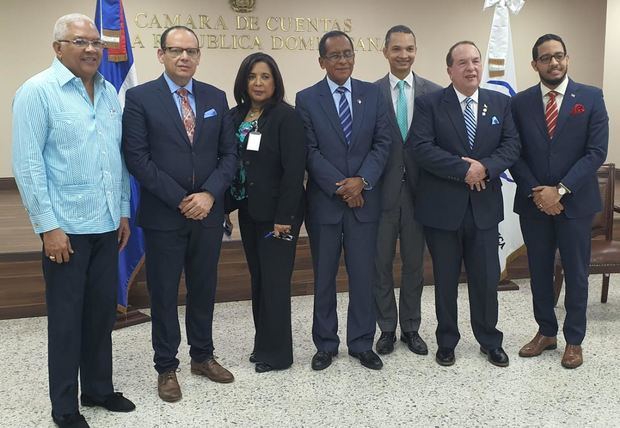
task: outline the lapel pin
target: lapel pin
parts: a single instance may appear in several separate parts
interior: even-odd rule
[[[571,93],[571,97],[575,98],[575,94],[573,93]]]
[[[360,104],[362,103],[361,99],[357,99],[357,103]]]
[[[486,116],[486,113],[488,108],[486,104],[483,104],[482,115],[482,116]]]

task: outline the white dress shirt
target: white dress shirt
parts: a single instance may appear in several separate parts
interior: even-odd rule
[[[473,101],[471,105],[474,115],[474,120],[477,127],[478,98],[479,94],[479,90],[477,89],[470,97]],[[463,115],[467,104],[464,100],[468,97],[461,93],[453,86],[455,92],[459,101],[460,106],[463,113]]]

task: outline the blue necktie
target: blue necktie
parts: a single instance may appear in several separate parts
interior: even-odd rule
[[[340,94],[339,107],[339,117],[341,125],[347,144],[350,144],[351,140],[352,126],[352,118],[350,109],[349,104],[346,97],[347,88],[343,87],[339,87],[335,90]]]
[[[466,106],[464,112],[464,117],[466,128],[470,149],[474,150],[473,149],[476,132],[476,122],[474,114],[472,107],[473,99],[469,97],[465,98]]]
[[[404,142],[405,138],[406,139],[408,131],[408,116],[407,99],[404,91],[404,87],[406,82],[404,80],[400,80],[397,84],[398,90],[398,96],[396,106],[396,114],[397,122]]]

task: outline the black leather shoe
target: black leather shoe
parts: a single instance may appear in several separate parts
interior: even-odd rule
[[[376,344],[376,350],[378,354],[384,355],[392,353],[394,349],[394,344],[396,340],[395,332],[382,332]]]
[[[507,367],[509,364],[509,358],[503,349],[500,347],[488,350],[480,346],[480,351],[487,356],[488,361],[492,364],[499,367]]]
[[[330,366],[332,362],[332,358],[336,356],[338,352],[317,351],[313,357],[311,365],[313,370],[322,370]]]
[[[360,360],[361,364],[365,367],[375,370],[379,370],[384,366],[379,356],[371,350],[367,350],[369,351],[365,351],[358,353],[349,351],[349,355]]]
[[[258,360],[257,360],[254,352],[252,352],[249,357],[249,361],[252,363],[258,363]]]
[[[421,355],[428,355],[428,349],[427,345],[424,341],[415,330],[410,332],[402,332],[400,340],[405,343],[406,343],[410,351],[416,354]]]
[[[439,365],[444,366],[452,366],[455,362],[455,358],[454,349],[448,348],[443,348],[439,347],[437,351],[436,356],[436,361]]]
[[[261,362],[257,362],[255,366],[255,371],[258,373],[263,373],[268,372],[273,370],[273,368],[269,365],[265,363]]]
[[[81,394],[81,402],[82,406],[88,407],[92,407],[96,406],[103,407],[110,411],[115,412],[130,412],[135,410],[135,406],[133,402],[124,397],[122,393],[116,392],[105,397],[100,401],[94,399],[85,394]]]
[[[60,417],[56,417],[52,414],[53,421],[61,428],[88,428],[90,427],[83,416],[79,413],[73,413],[75,414],[64,415]]]

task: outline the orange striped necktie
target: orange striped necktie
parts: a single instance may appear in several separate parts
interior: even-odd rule
[[[176,92],[181,98],[181,108],[182,120],[188,136],[190,142],[193,142],[193,139],[195,127],[195,115],[191,107],[189,100],[188,93],[187,89],[183,88],[179,88]]]
[[[552,139],[554,135],[557,123],[558,115],[558,110],[556,102],[556,96],[559,94],[555,91],[551,91],[547,93],[549,97],[547,104],[546,103],[545,118],[549,138]]]

